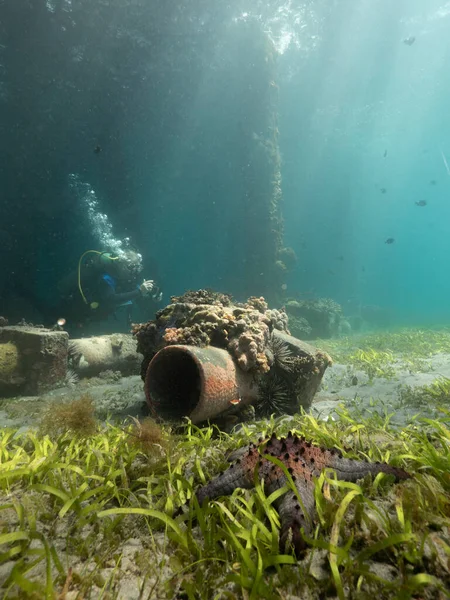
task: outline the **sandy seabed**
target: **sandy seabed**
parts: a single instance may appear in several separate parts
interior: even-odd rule
[[[404,391],[417,389],[431,384],[441,377],[450,377],[450,355],[441,353],[422,360],[420,372],[411,372],[406,363],[399,359],[392,363],[395,374],[387,379],[382,377],[375,377],[371,381],[365,372],[344,364],[335,363],[327,369],[320,388],[312,404],[311,411],[316,418],[323,419],[332,418],[340,405],[346,407],[350,412],[371,411],[394,413],[391,422],[401,426],[410,422],[412,417],[419,413],[432,418],[432,407],[409,404]],[[142,381],[139,376],[120,377],[118,373],[107,373],[104,377],[85,379],[57,389],[40,396],[21,396],[0,399],[0,427],[26,428],[38,425],[41,417],[54,403],[65,402],[78,399],[87,394],[92,398],[98,418],[104,420],[124,421],[130,416],[141,418],[148,415]]]

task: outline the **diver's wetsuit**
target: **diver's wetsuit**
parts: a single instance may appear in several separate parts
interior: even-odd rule
[[[97,291],[99,305],[104,304],[110,308],[116,308],[129,302],[130,302],[141,295],[139,287],[129,292],[124,292],[116,293],[116,282],[115,278],[105,272],[101,277],[100,284]]]
[[[97,321],[106,319],[115,312],[116,309],[122,306],[127,306],[131,308],[133,301],[142,295],[141,294],[139,287],[127,292],[116,292],[117,279],[106,272],[102,273],[90,273],[85,279],[83,286],[84,292],[87,302],[84,302],[78,289],[63,298],[60,313],[67,321],[69,327],[81,327],[90,321]]]

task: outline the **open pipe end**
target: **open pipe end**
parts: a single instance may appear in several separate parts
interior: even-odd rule
[[[145,383],[145,389],[148,404],[153,415],[169,421],[178,420],[190,414],[199,403],[203,382],[203,378],[199,363],[195,356],[189,353],[183,347],[169,346],[156,354],[148,366]]]

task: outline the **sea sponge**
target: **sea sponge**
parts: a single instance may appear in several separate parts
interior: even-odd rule
[[[208,289],[199,289],[201,290],[194,291],[190,290],[186,292],[181,296],[171,296],[171,303],[180,303],[184,304],[188,303],[195,304],[230,306],[232,303],[232,297],[231,295],[218,292]]]
[[[0,344],[0,381],[7,383],[9,383],[13,377],[17,374],[19,366],[19,353],[15,344],[9,342]]]
[[[200,290],[196,292],[188,292],[183,296],[171,298],[173,302],[157,313],[155,321],[140,325],[135,325],[133,331],[138,341],[138,351],[145,356],[141,371],[144,376],[148,363],[156,352],[167,345],[180,344],[199,346],[211,345],[228,350],[243,370],[264,373],[270,368],[265,350],[268,345],[272,330],[277,329],[288,332],[286,312],[269,309],[264,297],[250,297],[245,304],[233,303],[230,296],[210,291]],[[205,302],[211,300],[211,305]]]
[[[251,296],[244,305],[246,308],[255,309],[262,313],[263,313],[268,309],[268,305],[264,298],[262,297],[255,297]]]

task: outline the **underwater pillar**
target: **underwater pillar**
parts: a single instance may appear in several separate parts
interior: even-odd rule
[[[152,359],[147,369],[144,388],[148,404],[154,417],[170,420],[178,420],[187,415],[193,423],[199,423],[213,418],[234,406],[244,406],[251,403],[256,399],[258,390],[251,375],[240,370],[235,364],[229,353],[225,350],[213,347],[202,348],[184,345],[171,345],[160,350]]]
[[[285,265],[280,259],[283,246],[283,222],[281,208],[282,195],[281,182],[281,164],[279,148],[278,114],[279,98],[277,79],[277,51],[272,42],[257,23],[242,23],[237,26],[236,50],[239,62],[239,103],[240,107],[239,140],[237,147],[237,169],[241,174],[242,199],[236,226],[240,231],[241,251],[244,259],[240,279],[244,288],[241,293],[246,296],[263,295],[269,302],[276,302],[284,280]]]

